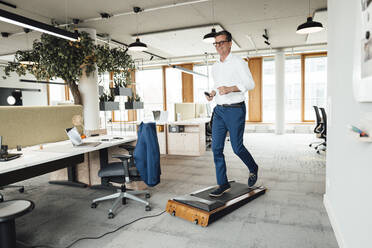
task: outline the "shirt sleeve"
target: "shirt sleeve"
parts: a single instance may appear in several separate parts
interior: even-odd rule
[[[239,79],[239,80],[236,85],[240,91],[244,93],[244,92],[254,89],[255,85],[253,78],[248,66],[248,63],[241,59],[239,59],[239,60],[237,63],[237,72]]]

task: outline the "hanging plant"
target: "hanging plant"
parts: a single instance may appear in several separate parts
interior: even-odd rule
[[[83,104],[81,96],[78,87],[79,80],[84,72],[88,77],[97,67],[99,75],[105,72],[123,73],[127,73],[130,78],[129,70],[134,68],[133,61],[126,51],[120,48],[108,48],[110,46],[94,45],[93,41],[85,31],[79,34],[80,40],[75,42],[70,41],[43,33],[40,39],[33,42],[33,47],[31,51],[17,51],[15,57],[15,61],[8,63],[4,70],[5,74],[4,79],[10,76],[10,72],[15,72],[20,76],[29,73],[33,75],[39,80],[46,80],[50,79],[61,78],[66,82],[70,89],[74,99],[75,104]],[[30,63],[25,64],[20,61],[29,61]]]

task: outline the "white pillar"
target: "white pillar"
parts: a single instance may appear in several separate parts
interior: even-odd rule
[[[79,90],[81,94],[82,100],[84,107],[83,106],[84,118],[84,126],[85,130],[90,130],[90,131],[99,129],[99,104],[98,81],[98,76],[97,69],[90,73],[89,77],[87,77],[84,72],[82,76],[79,80]],[[96,29],[82,28],[78,31],[81,32],[83,31],[89,34],[96,44]]]
[[[275,86],[276,92],[276,111],[275,132],[277,134],[282,134],[284,133],[285,125],[285,58],[284,53],[283,51],[279,51],[275,56],[275,68],[276,88]]]

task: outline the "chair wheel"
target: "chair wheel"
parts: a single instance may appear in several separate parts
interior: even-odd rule
[[[320,151],[318,149],[317,153],[320,154]]]
[[[126,198],[122,198],[122,205],[126,205]]]
[[[20,193],[24,193],[24,187],[21,187],[19,190]]]
[[[198,224],[198,219],[194,219],[193,223],[196,225]]]
[[[152,206],[148,205],[145,207],[145,211],[151,211],[151,207]]]
[[[91,208],[96,208],[98,204],[96,203],[92,203],[91,206]]]
[[[0,199],[0,202],[3,202],[4,200],[4,198],[2,196]]]
[[[108,219],[113,219],[115,217],[114,213],[110,212],[108,215]]]
[[[150,198],[152,196],[148,193],[146,193],[145,198]]]
[[[310,145],[309,143],[309,147],[312,147],[311,143]]]
[[[172,211],[171,215],[174,216],[176,215],[176,212],[174,211]]]

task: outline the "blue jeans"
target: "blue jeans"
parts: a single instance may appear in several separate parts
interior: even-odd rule
[[[244,103],[242,106],[237,108],[233,107],[225,107],[217,105],[214,109],[214,113],[212,127],[212,149],[214,157],[214,162],[215,164],[217,181],[218,185],[225,185],[228,181],[226,174],[226,167],[225,158],[223,153],[227,131],[229,131],[231,144],[234,152],[244,163],[248,168],[250,172],[256,172],[258,167],[253,158],[243,144],[243,137],[245,126],[246,107]]]

